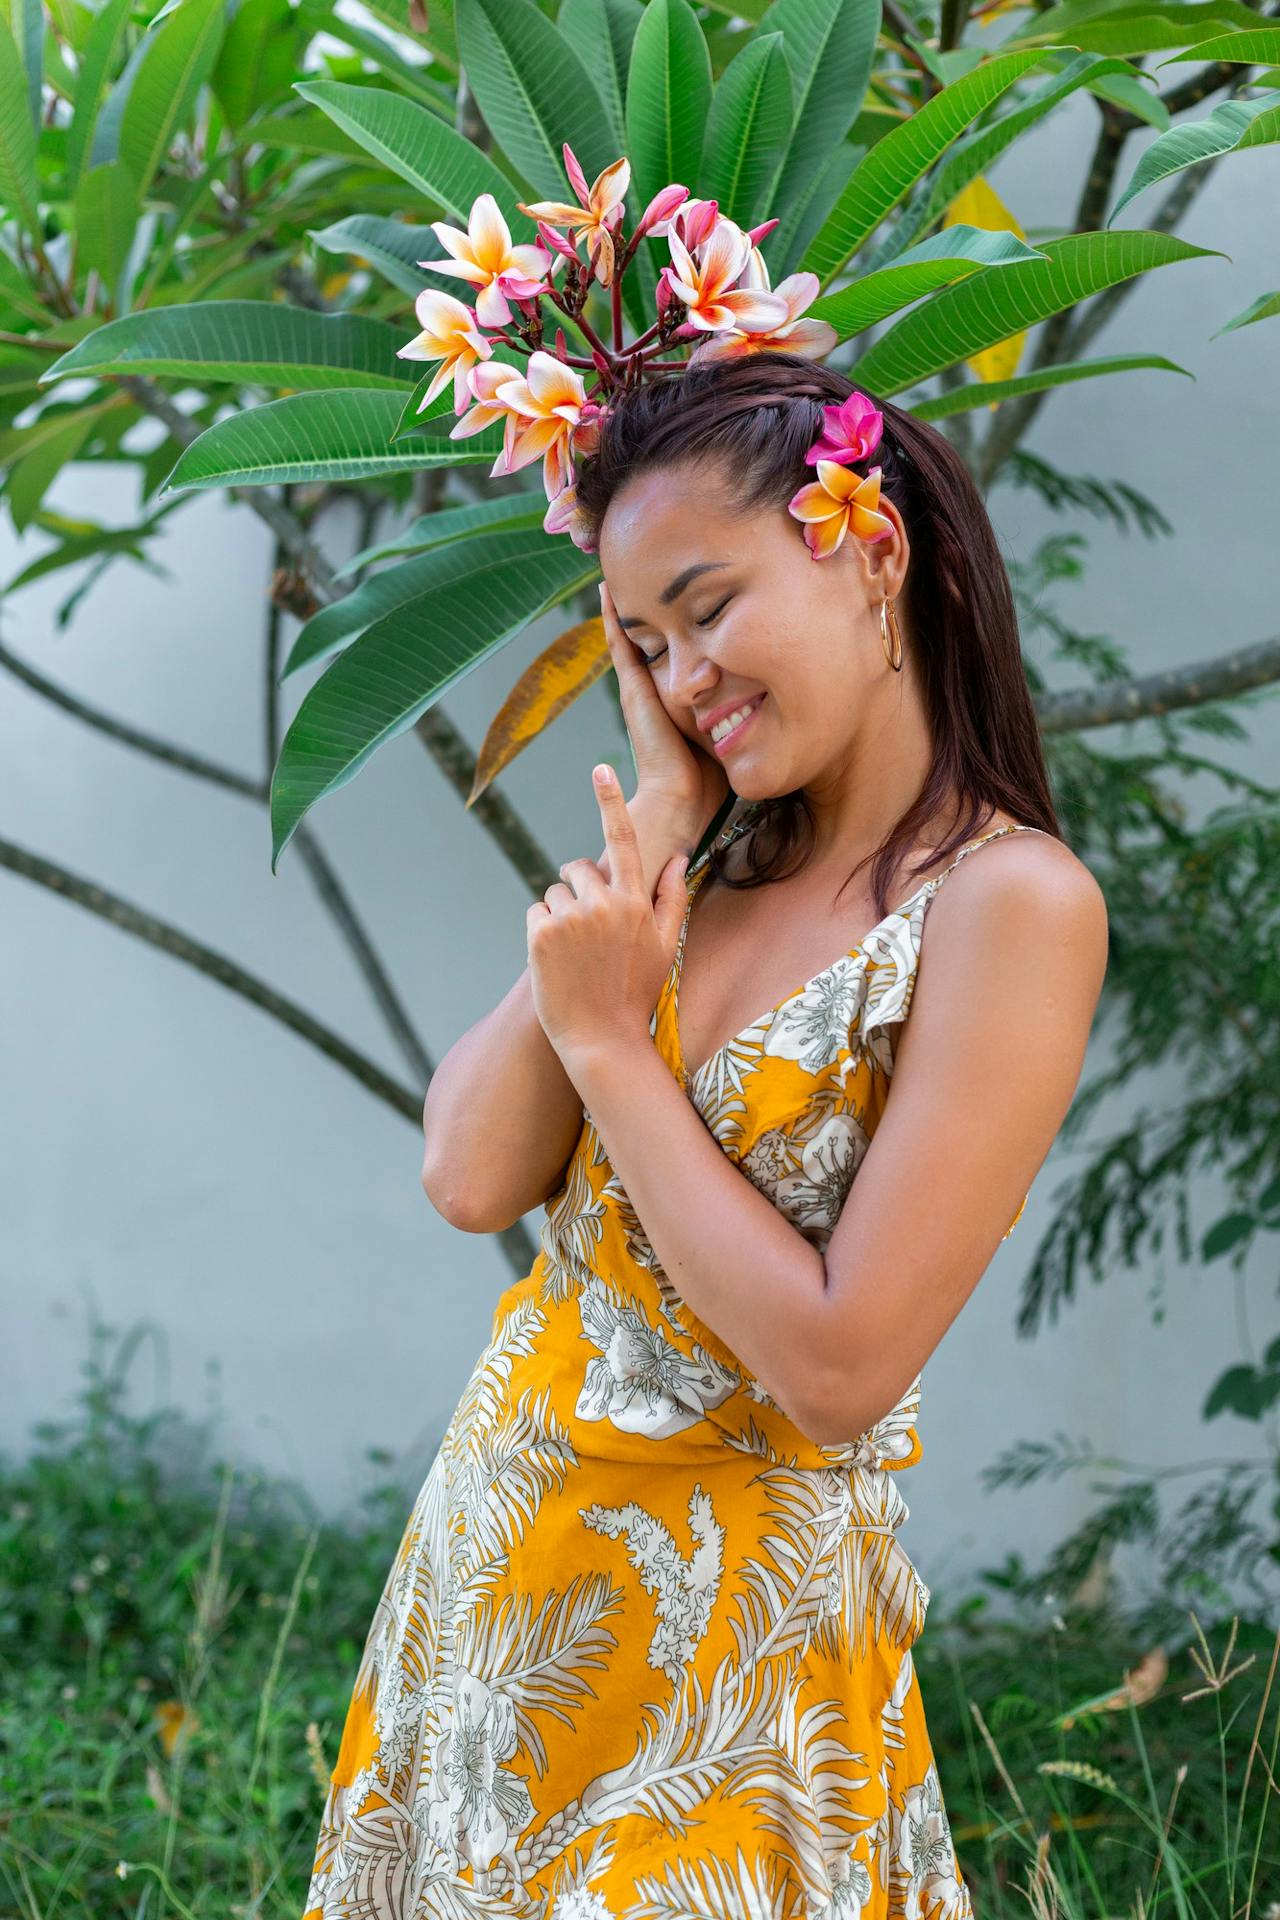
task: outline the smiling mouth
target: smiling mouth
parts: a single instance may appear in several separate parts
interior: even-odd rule
[[[727,750],[732,750],[742,738],[767,696],[763,694],[754,699],[746,716],[732,729],[719,737],[708,736],[712,752],[720,757]]]

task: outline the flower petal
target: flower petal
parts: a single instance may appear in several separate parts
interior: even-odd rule
[[[510,230],[493,193],[484,192],[477,197],[471,208],[469,231],[474,259],[490,272],[498,272],[504,264],[511,245]]]

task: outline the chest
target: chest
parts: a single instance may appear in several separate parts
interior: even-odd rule
[[[689,1073],[696,1073],[734,1039],[837,965],[879,919],[876,906],[864,887],[855,884],[834,900],[842,875],[792,886],[783,880],[758,889],[738,890],[717,884],[709,873],[701,882],[690,906],[676,983],[676,1012],[680,1050]]]

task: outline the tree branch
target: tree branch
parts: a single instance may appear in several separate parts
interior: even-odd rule
[[[27,878],[183,962],[264,1010],[295,1032],[354,1077],[361,1085],[416,1125],[420,1122],[422,1101],[417,1091],[397,1082],[297,1004],[225,956],[93,882],[0,837],[0,866]],[[521,1221],[495,1235],[512,1265],[520,1274],[528,1271],[536,1254],[532,1241]]]
[[[1136,679],[1039,697],[1035,704],[1043,733],[1072,732],[1150,717],[1247,692],[1280,679],[1280,636],[1218,658],[1150,674]]]
[[[118,720],[56,685],[0,642],[0,665],[45,699],[106,736],[181,771],[258,802],[266,802],[269,793],[263,783],[146,732],[127,722]]]
[[[187,964],[258,1006],[295,1032],[354,1077],[367,1090],[416,1123],[420,1120],[422,1101],[417,1091],[396,1081],[296,1003],[225,956],[87,878],[0,837],[0,865],[32,880]]]

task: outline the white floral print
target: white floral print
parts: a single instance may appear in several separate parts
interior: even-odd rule
[[[561,1187],[546,1203],[537,1260],[497,1301],[490,1340],[473,1367],[414,1505],[366,1637],[323,1808],[303,1920],[471,1920],[480,1914],[554,1920],[973,1920],[912,1664],[930,1595],[899,1538],[908,1510],[896,1481],[919,1457],[919,1376],[886,1416],[837,1445],[815,1444],[739,1358],[730,1327],[709,1328],[672,1287],[587,1114]],[[941,876],[796,994],[748,1026],[689,1079],[681,1053],[675,1007],[683,935],[649,1027],[654,1043],[719,1147],[813,1246],[825,1248],[873,1140],[890,1090],[894,1042],[910,1003],[925,913]],[[689,871],[691,902],[706,858]]]

